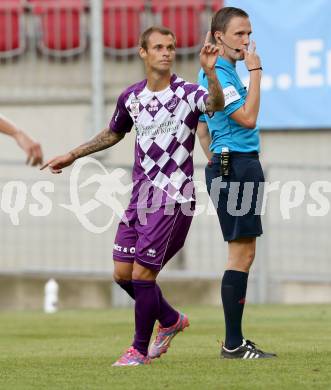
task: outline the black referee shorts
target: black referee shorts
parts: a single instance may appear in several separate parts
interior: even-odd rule
[[[205,168],[206,181],[208,192],[213,202],[217,212],[223,235],[225,241],[230,241],[246,237],[256,237],[262,235],[263,231],[261,221],[261,207],[263,198],[264,176],[262,168],[259,159],[258,153],[250,153],[230,152],[230,167],[228,176],[221,176],[221,158],[220,154],[214,154],[211,160]]]

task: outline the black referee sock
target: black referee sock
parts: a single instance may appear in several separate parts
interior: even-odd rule
[[[221,287],[221,292],[225,321],[226,330],[225,347],[228,349],[234,349],[240,346],[243,340],[242,329],[241,325],[245,301],[247,287],[248,273],[242,272],[241,271],[227,270],[223,276]]]

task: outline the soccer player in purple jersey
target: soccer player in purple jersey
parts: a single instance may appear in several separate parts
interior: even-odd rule
[[[27,164],[32,164],[30,165],[35,166],[42,163],[43,156],[40,144],[31,139],[26,133],[19,129],[18,129],[16,125],[1,115],[0,116],[0,132],[8,135],[15,139],[17,143],[26,154],[27,156]]]
[[[174,60],[176,39],[172,31],[162,27],[151,27],[142,34],[139,53],[145,64],[147,79],[131,86],[120,95],[115,112],[108,128],[87,143],[62,156],[50,160],[42,168],[49,167],[53,173],[60,173],[64,167],[71,165],[76,159],[117,144],[133,126],[136,131],[135,160],[132,177],[134,184],[130,203],[117,231],[113,253],[114,263],[114,279],[135,301],[135,336],[131,346],[113,366],[134,366],[144,364],[166,352],[173,337],[189,325],[187,315],[175,311],[164,298],[156,280],[158,273],[183,245],[191,223],[194,206],[193,175],[193,162],[192,158],[197,124],[202,112],[213,112],[224,108],[223,92],[216,76],[214,67],[218,56],[218,49],[209,42],[210,36],[209,32],[200,54],[200,61],[209,81],[208,91],[203,87],[187,82],[171,73],[171,67]],[[156,319],[159,323],[157,337],[148,350],[150,340]]]

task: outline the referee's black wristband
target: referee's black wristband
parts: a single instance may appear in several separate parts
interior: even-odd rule
[[[261,70],[262,72],[263,68],[261,67],[257,67],[259,68],[248,69],[249,72],[257,70]]]

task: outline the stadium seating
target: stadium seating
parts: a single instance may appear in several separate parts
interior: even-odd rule
[[[23,23],[23,6],[21,0],[1,0],[0,3],[0,58],[9,58],[20,54],[24,51],[25,47],[25,43]]]
[[[144,9],[144,0],[104,0],[104,13],[103,17],[104,23],[104,45],[106,53],[117,55],[127,55],[136,52],[139,36],[141,32],[141,14]]]
[[[212,0],[211,5],[212,11],[215,12],[222,8],[224,5],[224,0]]]
[[[203,9],[214,12],[223,6],[223,0],[213,0],[209,1],[197,0],[104,0],[103,11],[104,32],[103,39],[105,51],[112,55],[128,55],[136,52],[139,36],[146,24],[145,19],[148,18],[149,24],[165,25],[174,31],[177,37],[177,54],[188,54],[196,52],[200,49],[204,34],[205,24],[202,15]],[[33,38],[38,48],[43,54],[61,57],[67,57],[81,53],[86,49],[87,43],[88,26],[85,22],[85,15],[89,10],[90,1],[80,0],[0,0],[0,58],[18,55],[24,51],[26,39],[25,34],[24,21],[31,22],[29,15],[31,10],[33,25]],[[27,18],[23,18],[25,11]]]
[[[87,35],[83,28],[84,0],[32,0],[31,2],[34,16],[35,14],[35,28],[38,42],[37,43],[38,48],[45,54],[55,56],[59,56],[63,57],[70,56],[83,52],[86,47]]]
[[[182,54],[186,54],[193,53],[200,49],[202,42],[202,26],[201,13],[205,6],[205,2],[201,0],[170,0],[166,1],[160,0],[152,0],[152,11],[156,17],[156,23],[161,24],[171,29],[176,34],[177,40],[177,53]]]

